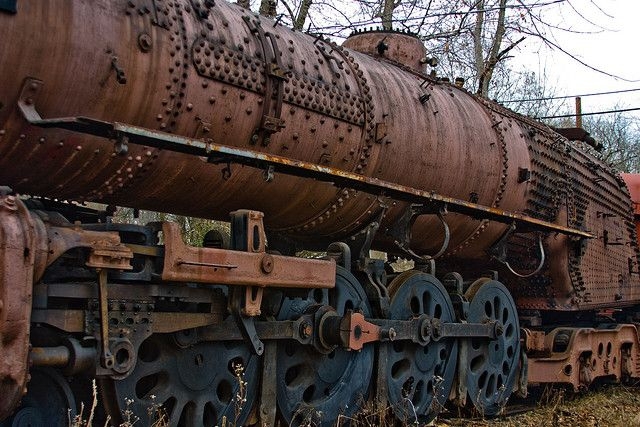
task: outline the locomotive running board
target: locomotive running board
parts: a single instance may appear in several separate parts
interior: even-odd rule
[[[216,144],[117,122],[107,122],[85,117],[74,117],[50,119],[43,119],[35,109],[33,100],[43,82],[28,78],[18,105],[26,120],[33,125],[46,128],[59,128],[100,137],[115,141],[117,152],[126,153],[128,143],[137,144],[185,154],[207,157],[213,163],[236,163],[265,170],[270,179],[275,172],[312,179],[354,189],[377,196],[386,197],[433,207],[434,213],[443,210],[466,215],[479,220],[488,220],[516,226],[518,232],[553,232],[581,238],[591,239],[597,237],[589,232],[536,219],[520,214],[444,196],[439,194],[401,185],[378,179],[316,164],[260,152]]]

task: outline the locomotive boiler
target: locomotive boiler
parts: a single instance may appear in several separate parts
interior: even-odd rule
[[[67,414],[91,398],[90,383],[95,378],[103,411],[119,423],[126,411],[146,420],[149,408],[160,408],[173,425],[254,424],[331,425],[339,418],[350,419],[369,403],[403,422],[432,420],[446,405],[459,405],[492,416],[502,411],[512,393],[525,394],[529,384],[561,383],[580,390],[597,381],[623,381],[640,377],[637,322],[640,298],[637,195],[635,209],[624,180],[596,157],[577,129],[551,129],[426,73],[426,51],[412,34],[375,31],[356,32],[341,46],[317,36],[296,32],[231,3],[207,0],[0,1],[0,326],[2,347],[0,415],[7,425],[66,424]],[[200,248],[184,244],[179,228],[173,223],[123,224],[111,220],[115,205],[231,221],[230,236],[212,229]],[[371,248],[414,261],[411,268],[400,273],[387,262],[369,257]],[[322,260],[295,256],[300,250],[325,251]],[[638,177],[624,176],[635,193]]]

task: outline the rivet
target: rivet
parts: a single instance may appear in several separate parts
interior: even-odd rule
[[[75,147],[76,152],[77,151],[81,151],[82,150],[82,146],[79,145]]]

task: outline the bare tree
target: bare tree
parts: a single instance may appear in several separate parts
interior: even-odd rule
[[[603,148],[600,154],[601,158],[618,171],[634,173],[640,172],[640,124],[637,118],[619,113],[613,113],[611,114],[585,117],[583,120],[583,126],[598,142],[602,143]]]
[[[297,5],[286,0],[282,0],[281,3],[286,10],[291,23],[291,27],[295,30],[299,31],[303,30],[306,22],[309,15],[309,11],[313,3],[313,0],[301,0]]]
[[[345,38],[355,28],[368,28],[379,26],[387,30],[394,29],[406,30],[419,36],[425,43],[431,55],[440,58],[439,74],[450,78],[463,77],[474,91],[485,97],[494,97],[494,79],[501,69],[509,67],[509,59],[518,54],[521,43],[541,43],[544,47],[565,53],[579,60],[556,42],[555,35],[561,32],[593,34],[602,31],[601,27],[585,17],[589,15],[606,15],[593,0],[579,8],[573,6],[574,0],[359,0],[348,3],[337,0],[281,0],[279,7],[286,9],[288,24],[299,30],[307,26],[311,32],[332,37]]]

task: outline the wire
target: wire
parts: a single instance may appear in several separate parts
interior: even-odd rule
[[[578,115],[583,116],[597,115],[608,114],[626,112],[632,111],[636,111],[640,110],[640,106],[636,108],[633,108],[613,110],[604,111],[587,113],[581,113]],[[538,117],[535,119],[541,119],[564,118],[571,118],[576,116],[578,114],[574,114],[558,115],[552,116]]]
[[[532,102],[562,99],[566,99],[580,97],[584,97],[604,95],[640,91],[640,88],[634,88],[636,89],[631,89],[612,91],[592,93],[577,95],[556,96],[552,97],[545,97],[530,99],[520,99],[500,101],[500,103]]]
[[[482,12],[500,11],[502,8],[498,6],[480,9],[471,9],[464,11],[451,11],[429,14],[428,18],[437,17],[460,16],[470,15]],[[354,27],[370,25],[381,25],[377,17],[375,18],[353,22],[347,26],[343,25],[336,25],[318,26],[313,28],[314,31],[341,29],[348,27]],[[513,10],[540,8],[556,4],[564,3],[567,0],[550,0],[543,3],[530,5],[522,4],[506,5],[503,9],[515,9]],[[392,19],[392,23],[398,23],[405,24],[412,21],[419,21],[425,18],[422,16],[414,16],[412,17],[408,17],[396,19]]]

